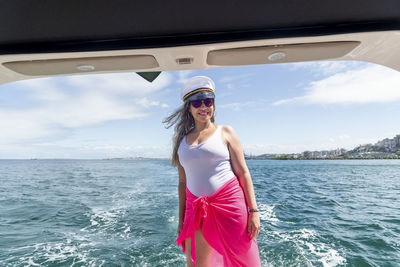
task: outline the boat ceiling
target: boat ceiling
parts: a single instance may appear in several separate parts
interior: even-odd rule
[[[141,1],[113,0],[115,1],[99,0],[73,1],[69,0],[15,0],[9,1],[3,0],[0,4],[0,55],[13,54],[93,51],[153,48],[205,44],[237,41],[306,36],[318,36],[345,33],[400,30],[400,0],[384,0],[380,1],[370,0],[336,0],[324,1],[318,0],[296,1],[292,0],[270,1],[261,0],[247,1],[214,1],[210,0],[196,1],[168,0]]]

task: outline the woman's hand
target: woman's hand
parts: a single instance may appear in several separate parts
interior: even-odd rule
[[[183,222],[180,221],[178,224],[177,233],[179,237],[181,231],[182,231],[183,226]]]
[[[248,218],[248,233],[250,234],[252,233],[250,241],[255,240],[259,234],[260,230],[260,222],[259,213],[257,212],[251,212]]]

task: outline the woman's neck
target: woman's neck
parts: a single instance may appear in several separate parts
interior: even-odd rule
[[[194,128],[195,132],[200,132],[204,130],[211,128],[209,127],[213,128],[216,126],[210,121],[202,123],[195,123],[195,127]]]

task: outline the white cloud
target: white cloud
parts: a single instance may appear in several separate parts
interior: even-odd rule
[[[144,97],[135,102],[145,108],[149,108],[155,106],[159,106],[165,108],[169,106],[167,104],[163,104],[158,101],[151,101],[146,97]]]
[[[327,141],[322,149],[318,149],[321,150],[330,150],[338,148],[352,149],[358,145],[362,139],[358,138],[354,138],[346,134],[342,134],[342,135],[331,137],[328,138]],[[317,146],[321,148],[321,145]]]
[[[82,75],[62,77],[58,77],[34,79],[16,82],[11,85],[25,91],[30,92],[32,96],[41,100],[47,100],[47,95],[50,93],[60,97],[68,95],[78,94],[81,92],[90,92],[98,94],[109,94],[113,95],[126,94],[133,94],[137,96],[146,95],[165,87],[171,82],[171,75],[163,72],[156,80],[150,83],[138,75],[134,73],[100,74]]]
[[[148,115],[147,110],[152,107],[167,107],[167,104],[155,100],[151,100],[153,93],[167,86],[171,81],[170,74],[162,73],[152,84],[135,74],[112,74],[76,76],[38,79],[17,82],[10,85],[11,90],[19,90],[29,99],[33,100],[27,107],[21,108],[6,107],[0,108],[0,144],[23,142],[27,140],[60,135],[75,128],[85,127],[106,122],[112,120],[131,119],[143,117]],[[4,94],[7,85],[2,86]]]
[[[307,70],[316,75],[324,75],[322,76],[330,75],[348,70],[361,68],[369,65],[369,63],[357,61],[311,61],[309,62],[299,62],[287,64],[286,67],[291,71]]]
[[[244,74],[234,75],[225,76],[218,80],[218,82],[222,84],[227,83],[236,82],[243,79],[248,78],[254,75],[253,73],[242,73]]]
[[[242,109],[243,108],[252,105],[253,105],[257,102],[251,101],[247,101],[249,102],[240,102],[225,104],[218,105],[218,108],[225,108],[232,109],[234,111],[241,111]]]
[[[321,104],[352,103],[357,103],[361,104],[368,103],[378,103],[400,101],[400,73],[394,70],[384,67],[376,65],[372,65],[360,69],[350,70],[336,74],[318,81],[311,82],[304,95],[287,99],[279,100],[273,104],[278,105],[292,103]]]
[[[178,76],[177,82],[181,84],[185,83],[193,73],[195,71],[191,70],[182,70],[177,72]]]
[[[230,90],[237,89],[237,86],[240,86],[240,88],[247,87],[248,84],[243,85],[243,82],[247,80],[245,79],[254,76],[254,73],[242,73],[244,74],[234,75],[224,76],[218,80],[217,85],[218,88],[222,88],[224,87]],[[222,96],[224,97],[230,95],[230,93],[226,92],[218,92],[218,96]]]
[[[344,135],[341,135],[337,137],[332,137],[328,138],[329,142],[334,143],[338,142],[336,141],[344,142],[349,141],[353,142],[352,138],[348,135],[346,134],[342,134]]]

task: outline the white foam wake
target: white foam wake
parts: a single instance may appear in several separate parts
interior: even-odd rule
[[[268,222],[273,225],[277,225],[275,224],[280,221],[276,216],[275,212],[274,211],[275,205],[269,205],[261,203],[258,206],[260,218],[261,221],[265,221]]]
[[[315,230],[311,230],[303,228],[305,229],[296,230],[284,233],[275,231],[273,233],[274,237],[282,242],[287,242],[294,243],[297,248],[300,252],[303,258],[307,261],[312,265],[319,261],[325,267],[332,267],[346,264],[346,259],[340,255],[340,253],[329,245],[321,241],[321,239]]]

